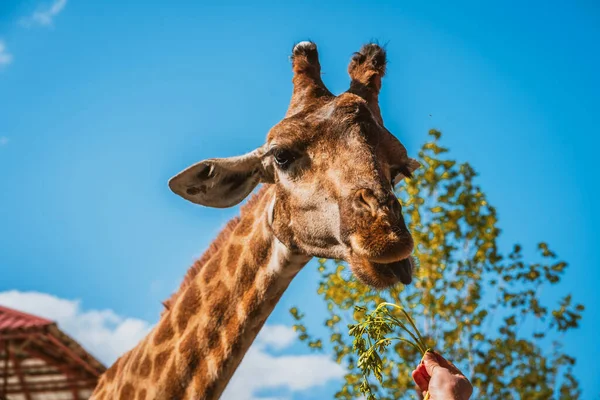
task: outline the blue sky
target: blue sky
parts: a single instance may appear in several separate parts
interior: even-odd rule
[[[71,311],[55,316],[60,322],[105,309],[103,327],[112,336],[124,323],[137,336],[158,318],[161,301],[176,288],[185,271],[237,209],[219,210],[196,207],[169,192],[166,180],[186,166],[204,158],[240,154],[261,145],[269,128],[284,116],[291,91],[290,51],[294,43],[309,38],[319,45],[324,81],[334,93],[348,89],[346,69],[351,54],[372,38],[386,44],[390,60],[380,105],[387,125],[414,155],[432,126],[441,130],[454,158],[469,161],[480,173],[480,183],[499,212],[503,248],[517,241],[529,248],[543,239],[571,265],[558,292],[574,292],[576,300],[587,305],[581,329],[566,336],[567,350],[578,357],[577,373],[588,399],[600,394],[595,362],[600,354],[597,336],[600,272],[597,196],[597,149],[600,144],[596,121],[600,104],[600,53],[600,7],[594,1],[550,2],[436,2],[399,1],[309,2],[242,2],[152,1],[4,0],[0,7],[0,293],[25,305],[24,292],[48,295]],[[315,266],[309,265],[295,280],[268,322],[275,327],[291,324],[286,310],[292,305],[318,307]],[[332,383],[295,388],[284,382],[281,391],[257,387],[256,397],[281,395],[296,399],[321,398],[331,393]],[[265,341],[262,356],[302,356],[302,346]]]

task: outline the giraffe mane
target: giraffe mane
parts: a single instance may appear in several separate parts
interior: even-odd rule
[[[231,219],[219,233],[199,259],[196,260],[188,270],[178,290],[171,295],[170,298],[162,302],[164,308],[163,313],[170,309],[179,296],[194,279],[200,271],[203,266],[211,259],[213,255],[217,253],[221,247],[229,238],[235,229],[239,224],[243,216],[258,203],[265,193],[268,185],[262,185],[258,191],[247,200],[240,210],[240,215]]]

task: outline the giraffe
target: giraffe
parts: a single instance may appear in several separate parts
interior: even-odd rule
[[[350,88],[336,97],[325,86],[321,78],[317,47],[313,42],[300,42],[292,50],[293,92],[286,116],[269,131],[264,145],[242,156],[204,160],[185,169],[169,181],[170,190],[189,201],[208,207],[223,208],[239,204],[261,183],[260,189],[241,207],[240,215],[229,222],[198,261],[189,269],[179,289],[164,303],[165,307],[156,326],[139,344],[116,361],[100,379],[92,400],[209,399],[219,398],[251,344],[291,281],[305,264],[314,257],[346,260],[357,279],[379,290],[400,283],[411,284],[413,270],[411,256],[413,241],[402,216],[400,204],[393,192],[394,184],[410,175],[420,164],[408,156],[405,147],[384,127],[378,103],[381,81],[386,69],[386,50],[375,44],[364,45],[351,59],[348,70],[351,79]]]

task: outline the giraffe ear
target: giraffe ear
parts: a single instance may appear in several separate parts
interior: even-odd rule
[[[262,147],[244,155],[235,157],[210,159],[199,162],[187,168],[169,180],[169,186],[172,191],[185,199],[194,203],[210,207],[225,208],[236,205],[249,195],[262,179],[265,173],[262,163],[262,158],[264,151]]]

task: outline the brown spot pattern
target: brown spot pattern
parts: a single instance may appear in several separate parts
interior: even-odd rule
[[[244,218],[243,217],[233,233],[237,236],[243,237],[247,236],[252,232],[254,225],[255,220],[253,216],[251,215],[246,215]]]
[[[177,366],[175,360],[173,360],[166,375],[164,385],[165,389],[164,396],[161,396],[167,399],[182,399],[185,393],[187,386],[188,382],[180,381],[180,377],[177,371]]]
[[[244,331],[244,327],[237,318],[231,318],[225,327],[225,335],[228,341],[225,345],[225,351],[234,355],[239,353],[241,346],[242,342],[241,340],[243,336]]]
[[[253,287],[244,295],[243,300],[244,304],[247,314],[247,319],[251,321],[255,318],[260,304],[262,299],[262,295],[258,289]]]
[[[133,360],[131,366],[131,371],[133,374],[137,374],[141,362],[142,356],[142,352],[143,348],[136,348],[131,351],[135,353],[133,356]]]
[[[177,321],[179,332],[183,332],[186,328],[189,321],[198,311],[201,304],[201,294],[196,283],[191,283],[186,290],[180,303],[178,303],[177,310]]]
[[[221,262],[222,252],[217,252],[211,259],[203,268],[201,274],[204,284],[208,283],[212,280],[217,276],[219,268]]]
[[[209,288],[206,295],[205,300],[207,302],[207,306],[210,311],[210,325],[219,326],[222,324],[224,318],[227,318],[227,314],[232,311],[232,305],[227,286],[222,281],[218,281]]]
[[[140,377],[145,378],[146,378],[150,375],[152,367],[152,363],[149,356],[147,355],[146,355],[140,365],[140,369],[139,373]]]
[[[132,384],[131,383],[128,383],[124,384],[120,391],[119,400],[130,400],[134,399],[135,394],[135,390]]]
[[[192,329],[187,335],[181,342],[178,347],[179,352],[185,365],[192,366],[190,365],[195,365],[198,363],[199,355],[199,351],[198,334],[196,329]]]
[[[137,400],[145,400],[146,398],[147,393],[146,389],[143,389],[138,392]]]
[[[211,327],[206,333],[206,345],[208,350],[210,351],[216,348],[220,343],[220,330],[217,328]]]
[[[170,356],[171,350],[165,350],[158,354],[155,358],[153,366],[153,370],[152,379],[156,382],[160,377],[165,366]]]
[[[170,319],[170,313],[168,313],[163,316],[155,333],[154,338],[154,344],[159,345],[164,342],[170,339],[174,336],[174,331],[173,326]]]
[[[249,288],[253,286],[255,278],[256,272],[256,267],[253,266],[249,260],[244,259],[239,266],[236,272],[236,281],[234,291],[240,295],[247,292]]]
[[[258,266],[263,265],[268,261],[272,250],[272,246],[270,242],[265,240],[261,240],[254,244],[252,254],[252,259],[254,264]]]
[[[202,375],[199,373],[194,380],[194,388],[196,393],[203,393],[204,395],[203,400],[213,400],[215,395],[215,386],[214,382],[210,381],[208,378],[208,374]]]
[[[238,244],[232,243],[227,249],[227,254],[225,260],[226,267],[231,276],[234,275],[240,260],[241,255],[243,250],[242,246]]]

